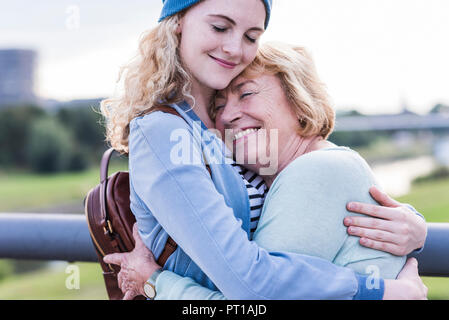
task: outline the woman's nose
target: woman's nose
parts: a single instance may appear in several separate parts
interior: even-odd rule
[[[223,47],[223,51],[230,56],[234,58],[240,58],[242,55],[242,51],[243,51],[240,37],[233,35],[234,36],[230,36],[228,40],[224,43]]]
[[[241,113],[238,107],[234,106],[233,105],[228,103],[228,104],[224,109],[221,116],[222,121],[225,127],[231,127],[234,122],[241,118]]]

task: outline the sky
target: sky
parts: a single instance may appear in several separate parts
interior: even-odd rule
[[[312,53],[321,78],[326,84],[337,109],[342,110],[356,109],[365,113],[399,113],[405,105],[414,112],[426,113],[437,103],[449,104],[449,0],[273,0],[274,4],[270,26],[261,41],[281,41],[304,46]],[[163,4],[161,0],[70,0],[42,0],[38,1],[22,0],[0,0],[0,48],[16,48],[33,49],[38,52],[38,64],[36,93],[42,98],[62,100],[80,99],[110,96],[115,92],[119,69],[135,54],[141,33],[155,26]]]

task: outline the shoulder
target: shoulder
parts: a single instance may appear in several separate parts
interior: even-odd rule
[[[325,167],[332,171],[336,169],[344,169],[349,167],[353,167],[354,165],[359,166],[365,161],[363,159],[358,153],[351,149],[344,147],[334,147],[319,150],[306,154],[298,158],[295,164],[296,167],[304,166],[305,165],[313,168],[318,166],[321,170]]]
[[[170,130],[178,128],[188,128],[189,126],[187,122],[182,118],[178,116],[160,111],[156,111],[151,113],[144,116],[134,118],[130,123],[130,134],[137,131],[141,131],[144,133],[148,131],[161,130]]]
[[[297,158],[284,169],[280,174],[282,178],[288,181],[301,177],[305,178],[309,177],[318,178],[316,177],[329,178],[343,178],[347,179],[353,177],[358,177],[366,175],[372,176],[371,169],[364,159],[356,152],[348,148],[342,147],[336,147],[319,150],[309,153]]]
[[[129,131],[129,146],[130,150],[136,147],[136,145],[143,143],[151,145],[161,145],[169,143],[173,140],[173,136],[177,134],[179,136],[180,131],[185,136],[190,136],[191,128],[186,120],[179,116],[160,111],[156,111],[149,114],[135,118],[130,122]]]
[[[366,191],[373,185],[377,184],[376,180],[372,171],[364,159],[356,152],[347,148],[338,147],[314,151],[296,159],[285,168],[274,181],[272,188],[274,193],[294,192],[297,194],[315,194],[314,197],[323,196],[329,196],[330,194],[349,195],[354,196]]]

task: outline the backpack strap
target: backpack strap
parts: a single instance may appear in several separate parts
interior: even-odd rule
[[[115,152],[115,148],[111,148],[106,150],[103,155],[101,160],[100,167],[100,205],[102,220],[103,229],[105,232],[105,234],[109,232],[112,235],[112,229],[108,218],[106,206],[107,191],[106,187],[108,176],[108,172],[109,162],[113,153]]]
[[[107,182],[108,172],[109,163],[113,153],[115,152],[115,148],[110,148],[104,152],[101,162],[100,169],[100,178],[101,182],[100,193],[100,205],[102,217],[102,224],[105,234],[109,234],[112,235],[113,233],[107,213],[106,206],[106,186]],[[166,262],[173,252],[177,249],[177,245],[175,241],[169,236],[162,252],[157,261],[160,266],[164,266]]]
[[[153,107],[150,111],[150,113],[154,112],[159,111],[166,113],[168,113],[179,117],[185,120],[179,113],[177,110],[171,107],[167,106],[160,106],[156,107]]]

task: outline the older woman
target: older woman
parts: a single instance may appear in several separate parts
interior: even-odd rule
[[[358,243],[358,239],[348,235],[342,222],[348,214],[344,204],[353,201],[375,203],[366,191],[377,182],[367,163],[354,151],[346,147],[339,147],[326,140],[333,129],[335,116],[324,86],[319,80],[312,61],[305,49],[279,44],[262,46],[254,63],[225,90],[216,95],[214,114],[219,131],[232,130],[236,138],[233,143],[234,154],[244,160],[243,166],[262,175],[269,189],[254,239],[259,245],[271,251],[290,251],[320,257],[342,266],[348,266],[360,273],[371,273],[374,269],[381,278],[395,279],[405,262],[405,257],[363,247]],[[266,152],[265,147],[272,152],[277,150],[274,155],[268,156],[278,165],[274,173],[263,174],[268,165],[261,162]]]
[[[346,203],[353,201],[375,204],[367,192],[376,181],[368,165],[357,153],[345,147],[339,147],[325,140],[333,130],[335,117],[324,86],[319,80],[312,61],[303,48],[280,44],[273,45],[267,44],[260,48],[258,55],[252,64],[224,90],[217,93],[210,115],[215,119],[216,127],[224,137],[233,137],[226,140],[238,163],[261,175],[269,188],[254,237],[255,243],[271,252],[285,251],[309,255],[330,261],[338,265],[353,268],[357,273],[371,275],[373,289],[381,284],[380,278],[395,279],[405,264],[405,257],[361,246],[357,237],[348,235],[342,221],[348,214]],[[164,275],[158,277],[156,283],[158,299],[215,299],[224,298],[221,293],[198,285],[192,279],[164,271]],[[126,278],[121,284],[122,290],[127,291],[132,281],[139,282],[142,277],[135,270],[151,270],[160,269],[150,254],[146,254],[146,260],[136,267],[123,270],[133,270],[134,274],[121,276]],[[425,296],[426,287],[414,284],[411,289],[419,292],[416,297]],[[141,247],[136,231],[136,239]],[[389,237],[398,237],[392,233]]]

